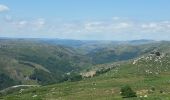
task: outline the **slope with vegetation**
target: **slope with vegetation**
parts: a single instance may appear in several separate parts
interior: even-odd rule
[[[94,77],[90,78],[85,78],[82,80],[74,82],[66,82],[58,84],[44,86],[27,89],[14,92],[14,93],[2,96],[1,98],[8,100],[20,100],[26,98],[29,100],[35,99],[36,100],[50,100],[54,99],[63,100],[120,100],[124,98],[122,97],[128,97],[125,99],[130,100],[169,100],[170,98],[170,79],[169,75],[170,71],[170,67],[169,63],[170,59],[170,43],[168,42],[163,42],[159,43],[142,45],[141,48],[145,48],[146,53],[134,59],[122,62],[112,63],[104,64],[95,66],[93,68],[97,70],[98,66],[102,69],[103,68],[108,68],[113,67],[108,71],[106,71]],[[129,87],[121,90],[121,87],[127,86]],[[125,91],[125,95],[124,93],[122,94],[123,91]]]
[[[91,64],[101,64],[110,62],[114,61],[127,60],[139,56],[141,51],[135,46],[129,45],[125,46],[125,42],[120,43],[109,41],[90,41],[68,40],[62,40],[58,39],[54,40],[44,39],[15,39],[1,38],[0,41],[0,74],[2,74],[1,79],[2,83],[0,87],[1,89],[9,86],[21,84],[39,84],[43,85],[70,80],[71,76],[67,75],[72,72],[74,77],[75,71],[78,77],[79,72],[86,69],[91,69]],[[131,44],[135,42],[131,42],[127,44]],[[3,78],[7,76],[9,78]]]
[[[88,66],[90,65],[89,60],[81,55],[76,53],[74,49],[67,47],[55,45],[51,45],[37,40],[17,39],[1,39],[0,42],[0,76],[1,74],[0,80],[2,84],[0,86],[1,89],[12,85],[23,84],[41,84],[43,85],[58,82],[63,81],[65,73],[66,74],[67,73],[76,71],[76,72],[80,71],[83,67]]]

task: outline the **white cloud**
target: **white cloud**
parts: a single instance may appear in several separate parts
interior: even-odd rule
[[[133,23],[125,21],[121,21],[117,22],[116,20],[116,22],[111,20],[109,21],[98,21],[86,22],[84,25],[84,31],[94,33],[92,32],[106,33],[110,33],[119,32],[119,33],[126,30],[129,30],[132,26],[131,24]]]
[[[104,24],[106,24],[101,21],[91,21],[93,22],[89,22],[83,23],[84,29],[83,27],[84,31],[89,32],[103,32],[106,28]]]
[[[28,22],[26,20],[22,20],[20,21],[19,21],[16,23],[19,28],[20,28],[24,27],[28,25]]]
[[[9,8],[5,5],[0,4],[0,12],[4,12],[9,10]]]
[[[13,27],[14,28],[21,30],[28,29],[33,30],[37,30],[41,29],[45,26],[46,22],[45,24],[45,19],[41,18],[38,18],[34,20],[23,20],[17,19],[19,20],[13,20],[11,16],[6,16],[5,19],[5,23],[8,24],[8,25]]]
[[[156,37],[157,35],[158,39],[159,34],[165,34],[164,36],[168,37],[170,35],[166,36],[170,31],[170,21],[161,21],[145,22],[141,22],[128,19],[123,19],[119,18],[119,20],[113,20],[112,18],[107,20],[92,20],[88,21],[84,20],[74,21],[48,21],[43,18],[40,18],[28,20],[21,19],[15,20],[9,16],[6,16],[6,24],[4,24],[4,25],[0,23],[1,28],[4,31],[0,33],[8,33],[15,32],[16,34],[21,33],[27,35],[26,33],[29,33],[31,37],[32,36],[43,36],[52,37],[65,38],[82,39],[89,38],[94,39],[92,38],[103,39],[122,38],[122,39],[127,37],[132,38],[132,36],[135,40],[135,38],[146,37]]]
[[[141,27],[144,28],[157,28],[158,27],[157,23],[144,23],[146,24],[142,24]]]
[[[45,24],[45,19],[41,18],[39,18],[31,23],[34,25],[35,25],[35,27],[39,29],[40,29],[41,27],[42,29]]]
[[[150,32],[154,34],[154,33],[158,32],[162,32],[162,33],[166,32],[170,32],[170,22],[168,21],[163,21],[159,22],[155,22],[145,23],[141,24],[141,31],[146,32]]]
[[[120,29],[129,28],[131,26],[130,23],[125,22],[121,22],[117,24],[114,26],[118,29]]]
[[[6,19],[7,24],[12,27],[20,30],[22,29],[26,29],[24,28],[27,27],[29,23],[27,20],[15,20],[15,21],[11,19],[13,18],[8,19],[10,20]]]

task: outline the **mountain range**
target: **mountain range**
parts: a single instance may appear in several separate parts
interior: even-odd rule
[[[127,84],[131,86],[137,93],[137,100],[141,98],[147,99],[143,96],[147,95],[149,99],[146,100],[153,100],[161,98],[169,98],[169,93],[170,89],[168,85],[169,84],[170,58],[170,41],[139,40],[127,41],[95,41],[75,40],[53,39],[26,39],[18,38],[20,39],[0,38],[0,86],[2,97],[2,99],[12,100],[11,99],[17,100],[27,98],[30,100],[34,99],[39,100],[45,98],[45,100],[59,99],[60,100],[85,100],[89,99],[96,100],[107,100],[121,99],[120,93],[120,87]],[[15,85],[38,85],[38,87],[33,87],[25,88],[20,87],[16,89],[10,89],[8,88]],[[153,91],[152,89],[156,89]]]

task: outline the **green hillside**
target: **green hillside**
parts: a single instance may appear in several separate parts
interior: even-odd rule
[[[0,89],[6,88],[6,87],[14,85],[23,84],[39,84],[43,85],[50,84],[58,82],[62,82],[67,80],[73,76],[69,77],[68,77],[67,73],[75,73],[79,74],[82,70],[91,69],[92,65],[108,63],[109,62],[126,60],[134,58],[142,54],[143,51],[136,45],[131,45],[129,44],[125,45],[124,42],[118,45],[118,43],[109,41],[110,42],[104,41],[85,41],[63,40],[57,40],[33,39],[0,39],[0,74],[1,74],[8,77],[9,78],[5,78],[1,77],[3,83],[2,85],[1,83]],[[9,80],[12,82],[8,85],[9,81]]]
[[[41,85],[52,83],[59,82],[63,80],[65,74],[69,72],[76,71],[78,72],[85,67],[90,65],[90,61],[86,58],[81,55],[76,53],[74,49],[62,46],[54,45],[50,45],[46,43],[41,43],[43,42],[35,40],[15,39],[1,39],[0,42],[0,74],[5,77],[9,77],[7,78],[0,77],[2,78],[0,78],[2,82],[3,83],[7,85],[0,85],[0,89],[5,88],[12,85],[21,84],[43,84]],[[8,85],[6,84],[11,83]],[[7,81],[12,81],[10,82]]]
[[[109,64],[104,64],[93,66],[93,70],[97,70],[97,72],[101,72],[101,74],[93,75],[96,77],[88,78],[84,78],[83,80],[75,82],[66,82],[58,84],[32,88],[23,90],[17,91],[11,94],[5,95],[0,98],[2,98],[6,100],[21,100],[27,98],[27,100],[33,100],[31,99],[40,100],[56,100],[54,99],[61,100],[121,100],[123,99],[121,95],[120,96],[120,91],[122,86],[128,85],[136,92],[137,96],[138,97],[130,98],[124,98],[127,100],[169,100],[170,98],[170,63],[169,65],[170,57],[170,47],[169,42],[161,42],[161,43],[142,45],[141,48],[146,49],[143,51],[150,51],[134,59],[128,60],[128,61],[108,63]],[[102,71],[108,68],[110,68],[110,69],[106,71]]]

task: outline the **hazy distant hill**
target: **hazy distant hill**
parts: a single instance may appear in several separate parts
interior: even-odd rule
[[[122,86],[127,85],[128,85],[137,93],[137,97],[126,99],[129,100],[133,99],[136,100],[169,100],[170,98],[169,94],[170,90],[169,84],[170,76],[169,78],[170,68],[170,42],[163,41],[165,42],[163,42],[148,44],[146,44],[138,46],[138,50],[140,48],[143,53],[143,54],[133,59],[127,60],[128,61],[116,62],[118,63],[113,62],[105,64],[101,64],[94,66],[97,72],[95,77],[84,79],[80,81],[76,82],[67,82],[59,84],[51,85],[35,88],[27,89],[22,91],[22,95],[17,92],[7,95],[9,96],[5,96],[2,98],[9,99],[17,99],[17,98],[21,99],[25,98],[34,99],[32,98],[40,99],[44,98],[48,100],[55,99],[61,99],[70,100],[68,99],[77,100],[86,100],[90,99],[97,100],[106,100],[104,99],[113,100],[124,100],[120,94],[120,90]],[[91,71],[90,69],[89,72]]]
[[[123,41],[118,41],[104,40],[78,40],[64,39],[39,39],[37,40],[41,40],[48,43],[60,45],[70,46],[75,47],[79,47],[83,45],[87,45],[85,44],[89,45],[102,44],[126,44],[135,45],[144,44],[153,43],[157,41],[144,39],[139,40],[135,40]]]
[[[95,64],[102,64],[111,62],[127,60],[132,59],[148,52],[155,49],[149,46],[153,44],[148,44],[148,49],[142,47],[146,46],[139,45],[125,44],[125,43],[109,41],[91,41],[69,40],[63,40],[57,39],[53,40],[45,39],[22,39],[0,38],[0,73],[1,77],[0,79],[1,83],[0,88],[4,88],[12,85],[21,84],[47,84],[59,82],[64,81],[66,73],[74,72],[78,73],[83,70],[88,69]],[[151,43],[146,41],[145,43]],[[141,44],[141,42],[136,42]]]
[[[52,45],[35,40],[14,39],[1,39],[0,42],[0,69],[0,74],[9,78],[3,78],[3,80],[1,76],[2,85],[2,83],[8,84],[8,80],[12,81],[13,80],[17,81],[21,84],[37,84],[37,83],[41,84],[45,84],[49,83],[58,82],[62,80],[63,75],[67,73],[75,70],[78,71],[84,67],[84,66],[88,66],[90,61],[86,58],[81,55],[76,53],[72,48],[61,46],[56,45]],[[14,84],[18,84],[17,82],[13,82]],[[1,88],[6,88],[2,86]],[[13,85],[11,84],[9,84],[9,85]]]

